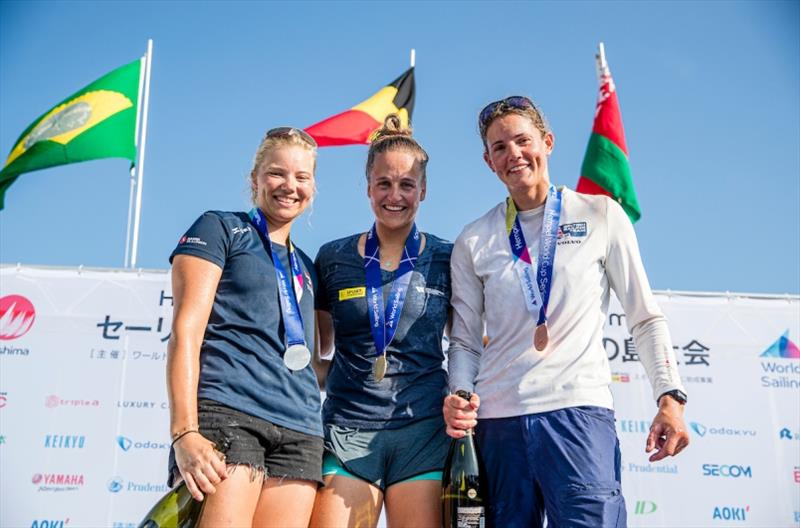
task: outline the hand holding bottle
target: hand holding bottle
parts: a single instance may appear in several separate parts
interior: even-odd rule
[[[463,438],[466,434],[466,430],[474,428],[477,424],[477,411],[480,405],[480,398],[476,393],[472,393],[469,402],[458,395],[452,394],[445,397],[443,407],[443,411],[444,419],[447,425],[446,433],[453,438]]]
[[[198,501],[203,501],[204,493],[213,494],[216,490],[215,485],[227,478],[227,468],[224,455],[216,449],[214,443],[205,438],[198,432],[193,432],[180,438],[174,443],[175,457],[178,468],[192,496]]]

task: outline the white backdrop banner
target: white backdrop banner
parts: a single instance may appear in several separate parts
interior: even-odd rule
[[[0,526],[28,528],[135,527],[152,504],[164,493],[169,439],[169,415],[165,384],[165,361],[172,314],[171,288],[167,271],[88,270],[3,266],[0,275]],[[643,449],[656,406],[618,302],[611,302],[604,341],[609,360],[622,453],[623,487],[631,526],[800,526],[800,298],[792,297],[657,293],[657,298],[669,321],[680,370],[690,395],[685,418],[691,431],[691,445],[678,457],[651,464]]]

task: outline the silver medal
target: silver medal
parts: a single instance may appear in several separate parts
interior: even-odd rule
[[[296,344],[288,347],[284,353],[283,360],[286,367],[293,371],[298,371],[303,369],[310,364],[311,352],[304,344]]]

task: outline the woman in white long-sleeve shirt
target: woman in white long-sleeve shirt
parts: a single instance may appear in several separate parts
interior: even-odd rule
[[[659,407],[645,446],[653,461],[678,453],[689,443],[682,411],[687,398],[680,380],[665,319],[656,303],[643,268],[633,227],[621,207],[608,197],[585,195],[551,185],[547,161],[555,139],[537,108],[528,98],[516,96],[491,103],[480,113],[479,122],[486,163],[508,189],[509,198],[466,227],[455,242],[451,261],[453,322],[449,355],[450,390],[473,392],[470,403],[452,394],[443,401],[449,435],[457,437],[478,422],[477,439],[487,470],[489,489],[489,526],[541,526],[546,514],[549,526],[626,526],[626,511],[620,488],[619,444],[615,433],[610,371],[602,339],[611,288],[625,309],[627,322]],[[489,344],[482,346],[484,322]]]

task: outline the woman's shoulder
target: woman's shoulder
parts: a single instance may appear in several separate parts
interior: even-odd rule
[[[426,239],[425,246],[425,250],[431,250],[438,253],[444,253],[448,255],[452,253],[453,246],[452,242],[427,232],[424,233]]]
[[[568,213],[589,214],[595,216],[605,216],[608,209],[615,206],[616,202],[613,199],[606,195],[597,194],[595,195],[576,192],[564,186],[560,188],[562,193],[563,207]]]
[[[232,225],[250,224],[248,213],[239,211],[208,210],[199,215],[197,222],[202,220]]]
[[[318,253],[318,257],[335,253],[339,253],[343,251],[347,251],[357,244],[358,240],[362,233],[358,233],[324,243],[320,248]]]

